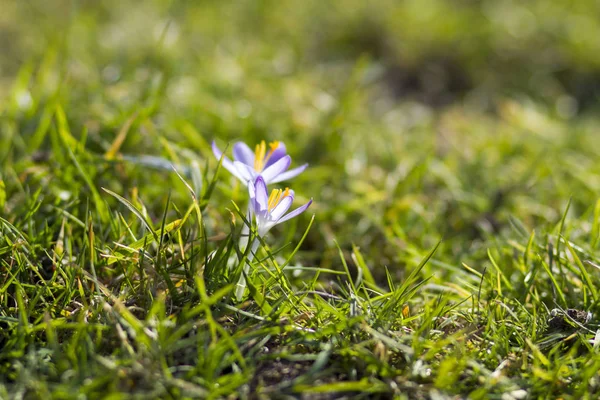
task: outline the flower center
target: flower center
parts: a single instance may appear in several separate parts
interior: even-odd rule
[[[264,140],[255,146],[255,154],[254,167],[255,171],[260,172],[263,170],[265,165],[274,152],[279,146],[279,142],[276,141],[269,143],[269,150],[267,153],[267,146]]]
[[[268,208],[269,212],[273,210],[281,201],[285,197],[289,196],[290,192],[289,188],[284,189],[286,190],[278,189],[274,189],[271,193],[268,200]]]

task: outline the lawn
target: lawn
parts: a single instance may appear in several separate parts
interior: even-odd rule
[[[596,1],[420,0],[364,2],[357,0],[310,0],[170,1],[0,0],[0,399],[240,398],[525,399],[594,399],[600,397],[600,113],[600,4]],[[274,226],[282,212],[309,204],[305,211]],[[288,161],[290,170],[309,164],[304,171],[284,176]]]

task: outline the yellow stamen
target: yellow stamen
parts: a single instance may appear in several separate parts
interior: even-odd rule
[[[255,154],[254,167],[255,171],[260,172],[263,170],[265,165],[274,152],[279,146],[279,142],[275,141],[268,144],[270,149],[267,154],[266,144],[263,139],[255,148]]]
[[[281,196],[282,190],[280,189],[274,189],[269,197],[268,202],[268,208],[270,212],[278,203]]]
[[[268,210],[271,211],[280,203],[282,199],[288,196],[289,196],[290,192],[289,188],[286,188],[284,192],[280,189],[274,189],[271,193],[268,200]]]
[[[266,152],[266,145],[264,140],[260,142],[261,143],[256,145],[255,150],[255,159],[254,166],[256,171],[262,171],[264,164],[264,160]]]

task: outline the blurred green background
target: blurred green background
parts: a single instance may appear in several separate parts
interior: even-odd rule
[[[479,110],[492,110],[499,97],[507,95],[527,96],[554,108],[559,115],[568,117],[595,104],[598,96],[600,31],[597,17],[600,7],[596,1],[531,1],[526,3],[511,1],[379,1],[374,4],[351,0],[323,2],[315,1],[245,1],[227,2],[191,1],[3,1],[0,22],[2,93],[4,98],[22,64],[46,58],[47,62],[58,61],[71,83],[95,92],[101,87],[106,87],[102,94],[124,106],[125,100],[133,101],[150,81],[156,80],[165,86],[165,105],[187,108],[214,97],[224,99],[223,92],[250,101],[267,100],[268,87],[291,81],[303,87],[311,83],[325,91],[337,88],[361,56],[367,56],[371,70],[368,76],[378,89],[377,99],[396,102],[411,99],[434,107],[461,101]],[[127,96],[117,89],[126,83],[134,85]],[[281,94],[288,101],[294,91],[286,88]],[[310,125],[311,117],[299,118],[300,125]],[[256,111],[240,105],[242,116]],[[385,104],[373,104],[375,111],[386,111]],[[328,102],[321,97],[321,109]]]
[[[243,140],[252,145],[262,139],[285,141],[296,165],[308,161],[312,168],[292,183],[301,200],[313,197],[317,223],[307,239],[303,260],[326,266],[339,263],[334,237],[346,249],[355,242],[376,265],[414,264],[440,238],[446,238],[440,255],[452,264],[486,259],[485,251],[501,235],[511,238],[517,225],[530,229],[557,226],[569,197],[573,197],[571,213],[585,218],[592,213],[600,186],[597,138],[600,77],[600,3],[596,1],[423,0],[363,2],[354,0],[316,1],[22,1],[0,0],[0,159],[6,176],[16,176],[32,191],[54,182],[46,201],[66,208],[74,198],[89,196],[85,185],[72,185],[77,173],[53,170],[52,144],[46,133],[56,103],[62,106],[74,138],[85,138],[85,150],[100,157],[111,148],[120,129],[131,120],[131,128],[120,150],[121,154],[158,156],[186,164],[196,160],[203,170],[217,166],[208,147],[214,137],[222,147],[230,140]],[[96,184],[127,196],[137,187],[152,217],[159,220],[168,194],[163,180],[173,187],[172,200],[183,209],[190,200],[179,179],[167,171],[143,171],[133,164],[119,168],[100,166],[92,178]],[[219,185],[220,203],[209,206],[207,223],[214,234],[228,227],[222,217],[231,197],[243,203],[244,194],[238,186]],[[569,234],[595,244],[591,225],[583,224]],[[5,215],[17,215],[20,196],[3,206]],[[18,184],[5,177],[8,192]],[[309,217],[304,215],[297,226],[304,227]],[[76,191],[71,199],[60,188]],[[40,168],[40,159],[51,161]]]

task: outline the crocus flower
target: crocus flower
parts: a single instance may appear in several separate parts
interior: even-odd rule
[[[304,212],[312,204],[312,199],[307,203],[288,213],[294,199],[294,191],[287,188],[285,190],[277,189],[273,190],[269,197],[264,176],[259,175],[255,180],[248,181],[248,187],[250,199],[249,204],[249,216],[255,217],[258,236],[262,237],[267,234],[270,229],[276,225],[286,221]],[[241,301],[246,287],[246,280],[245,275],[248,274],[250,267],[249,262],[251,262],[260,243],[256,237],[252,244],[250,252],[248,256],[247,262],[243,268],[243,273],[240,277],[235,289],[235,295],[237,299]]]
[[[267,146],[264,140],[256,146],[254,153],[244,142],[236,142],[233,147],[233,151],[234,161],[224,156],[213,140],[212,147],[213,152],[217,159],[223,158],[222,165],[236,177],[248,186],[249,182],[254,182],[258,176],[262,177],[266,183],[275,183],[290,179],[300,174],[307,168],[308,164],[289,170],[288,169],[291,163],[291,157],[286,154],[286,146],[281,142],[272,142]]]
[[[250,181],[248,185],[250,200],[249,211],[255,216],[258,235],[262,237],[273,227],[294,217],[305,211],[312,204],[312,199],[307,203],[288,213],[287,212],[290,208],[294,199],[294,191],[287,188],[285,190],[275,189],[268,196],[266,181],[262,176],[258,176],[255,181]]]

